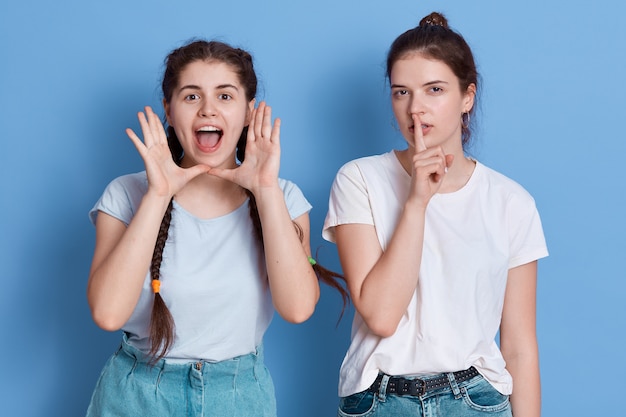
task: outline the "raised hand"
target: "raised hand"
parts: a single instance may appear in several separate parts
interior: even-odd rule
[[[454,158],[453,154],[445,154],[443,150],[440,146],[429,148],[426,147],[420,120],[418,114],[413,114],[412,117],[414,124],[414,145],[415,151],[412,162],[412,173],[410,197],[417,198],[422,204],[427,205],[431,198],[439,189],[446,173]]]
[[[267,106],[265,102],[261,102],[257,108],[253,110],[248,130],[247,142],[244,161],[239,167],[232,169],[225,169],[211,168],[208,173],[233,182],[255,193],[260,188],[277,185],[280,162],[280,119],[276,119],[272,127],[272,114],[271,107]]]
[[[185,169],[178,166],[173,160],[167,141],[167,137],[163,126],[158,116],[152,111],[151,107],[145,106],[145,112],[139,112],[138,117],[144,140],[139,138],[132,129],[128,128],[126,132],[138,151],[144,162],[147,174],[150,189],[158,195],[171,197],[192,179],[201,174],[207,172],[209,168],[203,165],[198,165]]]

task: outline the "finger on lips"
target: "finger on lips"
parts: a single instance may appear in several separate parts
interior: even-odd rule
[[[417,114],[412,114],[412,118],[414,125],[414,146],[418,152],[423,152],[428,148],[426,148],[421,127],[421,121]]]

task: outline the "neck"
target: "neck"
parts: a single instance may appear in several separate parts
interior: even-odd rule
[[[476,165],[475,161],[462,155],[459,159],[456,156],[452,164],[448,169],[440,188],[438,192],[441,193],[449,193],[457,191],[464,187],[472,176]]]
[[[176,194],[175,199],[178,204],[197,217],[204,219],[208,219],[218,217],[230,213],[240,206],[245,200],[247,196],[244,188],[232,182],[207,174],[203,174],[196,177],[188,183]]]

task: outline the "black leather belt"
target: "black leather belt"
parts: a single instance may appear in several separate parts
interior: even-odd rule
[[[449,377],[445,374],[436,377],[423,380],[421,379],[408,379],[400,377],[390,377],[387,384],[386,394],[420,396],[430,391],[445,387],[450,385]],[[463,382],[481,374],[473,367],[466,370],[453,372],[454,378],[456,382]],[[384,374],[379,374],[376,380],[368,389],[369,392],[378,392],[383,378]]]

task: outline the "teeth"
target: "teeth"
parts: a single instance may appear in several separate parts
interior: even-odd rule
[[[213,132],[220,132],[221,130],[213,126],[205,126],[200,128],[199,127],[198,131]]]

